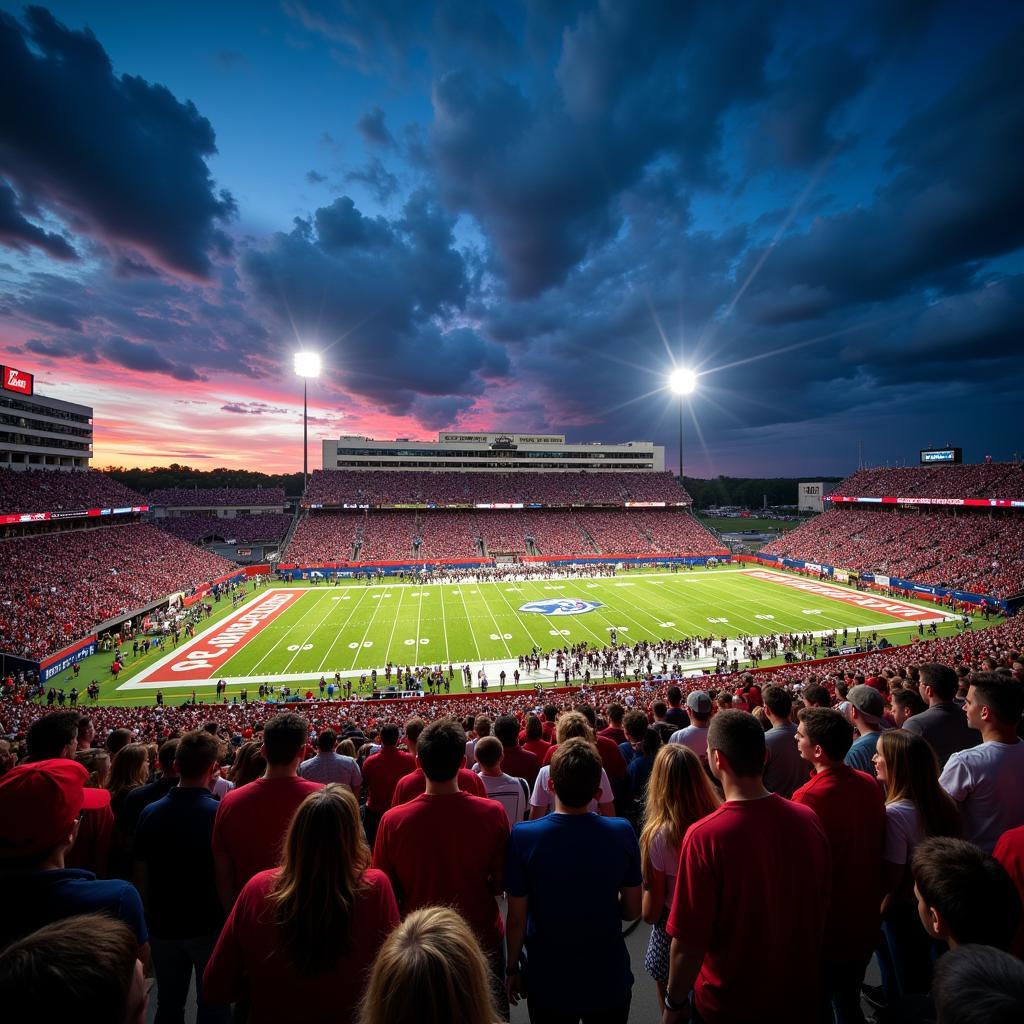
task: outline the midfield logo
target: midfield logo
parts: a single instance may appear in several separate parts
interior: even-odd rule
[[[589,601],[573,598],[560,598],[534,601],[529,602],[520,607],[520,612],[534,613],[551,616],[565,616],[589,613],[602,606],[599,602]]]

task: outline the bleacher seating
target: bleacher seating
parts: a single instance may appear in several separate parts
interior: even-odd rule
[[[235,540],[241,543],[252,543],[260,541],[279,541],[285,537],[293,517],[284,513],[265,513],[258,515],[248,516],[218,517],[214,515],[187,515],[153,519],[155,525],[181,539],[193,543]]]
[[[148,524],[136,524],[10,540],[0,543],[0,563],[3,567],[3,599],[0,603],[0,650],[40,657],[89,634],[97,623],[180,590],[188,593],[196,586],[231,571],[235,564],[217,555],[202,550]]]
[[[155,490],[149,494],[148,503],[156,507],[240,507],[285,507],[286,497],[283,488],[268,488],[214,488],[204,489],[170,488]]]
[[[867,469],[859,471],[838,484],[833,493],[846,496],[877,497],[904,497],[991,498],[1024,499],[1024,463],[982,463],[980,464]]]
[[[150,504],[149,499],[126,487],[107,475],[94,470],[67,472],[61,471],[0,469],[0,513],[41,512],[136,506]]]

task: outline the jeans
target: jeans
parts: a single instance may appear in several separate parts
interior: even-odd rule
[[[227,1008],[206,1006],[202,993],[202,976],[217,940],[217,935],[183,939],[161,939],[151,935],[150,943],[157,986],[157,1008],[155,1024],[184,1024],[185,1007],[193,972],[196,976],[197,1024],[228,1024],[230,1014]]]
[[[630,1000],[623,1006],[607,1008],[585,1012],[578,1012],[548,1009],[537,1006],[534,1000],[527,996],[527,1005],[531,1024],[628,1024]]]
[[[933,958],[931,941],[919,922],[916,905],[908,903],[898,903],[890,908],[883,922],[883,948],[879,952],[887,998],[893,1002],[907,994],[923,994],[928,992],[931,986]]]

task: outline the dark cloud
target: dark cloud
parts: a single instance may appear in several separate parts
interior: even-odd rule
[[[308,170],[305,176],[307,182],[314,185],[323,183],[327,181],[327,177],[315,170]]]
[[[360,117],[356,124],[357,129],[365,142],[370,145],[382,147],[394,145],[394,139],[387,127],[385,121],[385,112],[379,107],[375,107]]]
[[[384,204],[397,193],[399,185],[398,178],[385,167],[379,158],[374,157],[363,168],[346,173],[345,180],[349,182],[356,182],[365,185],[379,203]]]
[[[24,253],[31,247],[37,248],[55,259],[66,261],[78,259],[78,254],[63,235],[47,231],[26,219],[18,209],[18,200],[14,191],[4,182],[0,180],[0,244]]]
[[[98,353],[111,362],[137,372],[166,374],[179,381],[194,381],[206,379],[190,366],[170,361],[152,345],[133,342],[123,337],[113,336],[102,342]]]
[[[229,194],[215,191],[205,160],[216,151],[212,127],[190,102],[180,102],[164,87],[133,76],[115,76],[107,53],[89,30],[70,31],[43,8],[28,7],[24,27],[8,14],[0,14],[0,94],[18,101],[0,104],[0,169],[26,201],[55,214],[81,233],[134,245],[169,268],[199,277],[210,276],[210,253],[226,254],[231,246],[218,225],[233,215],[235,207]]]
[[[249,63],[245,56],[239,52],[227,49],[220,49],[215,52],[213,59],[216,66],[225,71],[232,71],[240,69],[248,69]]]
[[[283,414],[290,412],[287,408],[271,406],[267,403],[255,401],[235,402],[225,404],[220,407],[222,411],[243,415],[262,415],[266,413]]]

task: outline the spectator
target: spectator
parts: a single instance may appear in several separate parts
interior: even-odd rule
[[[992,672],[972,675],[965,708],[967,724],[981,733],[982,743],[975,747],[952,753],[942,772],[939,782],[960,805],[964,820],[964,836],[990,853],[1000,836],[1007,830],[1024,824],[1024,787],[1019,783],[1024,774],[1024,743],[1018,735],[1024,700],[1024,689],[1013,678]]]
[[[1024,825],[1003,833],[996,845],[993,855],[1004,867],[1012,879],[1024,905]],[[1024,960],[1024,920],[1022,920],[1010,951]]]
[[[298,777],[297,770],[306,746],[307,729],[305,720],[296,714],[282,713],[267,721],[263,736],[263,751],[267,761],[267,769],[263,777],[239,789],[230,791],[220,802],[214,826],[213,843],[218,892],[224,909],[229,911],[244,884],[257,873],[278,865],[285,835],[297,808],[308,795],[319,790],[322,785]]]
[[[522,748],[536,757],[542,763],[551,744],[544,738],[542,722],[534,713],[527,716],[525,727],[525,740]]]
[[[863,1021],[859,992],[866,969],[880,938],[881,868],[886,818],[882,794],[873,776],[851,768],[844,760],[852,744],[852,726],[837,710],[814,708],[800,712],[797,739],[800,755],[813,767],[812,779],[794,793],[792,800],[814,810],[830,845],[832,872],[827,929],[824,936],[822,975],[824,983],[823,998],[832,1004],[838,1022]]]
[[[682,692],[678,686],[673,685],[669,687],[666,694],[668,705],[665,715],[665,720],[677,730],[685,729],[691,722],[687,712],[681,708]]]
[[[20,1005],[30,1019],[43,1022],[74,1021],[78,1024],[145,1024],[147,1017],[147,994],[143,966],[139,959],[136,936],[128,925],[100,914],[70,916],[41,928],[7,947],[0,955],[0,1004],[12,1012]]]
[[[647,715],[643,711],[633,710],[625,715],[624,722],[624,729],[627,738],[625,742],[619,745],[619,749],[627,765],[627,774],[629,763],[642,753],[642,743],[649,727]]]
[[[518,742],[519,724],[512,715],[499,715],[495,722],[493,732],[503,746],[502,770],[513,777],[524,779],[530,788],[534,785],[541,766],[541,760],[537,755],[521,747]]]
[[[202,978],[225,917],[217,893],[212,846],[213,831],[219,804],[208,788],[220,749],[216,739],[202,730],[190,732],[174,743],[175,786],[142,809],[135,834],[135,881],[144,903],[158,988],[157,1021],[161,1024],[183,1024],[187,997],[194,972],[196,980],[197,1024],[226,1022],[229,1015],[206,1004]]]
[[[705,691],[697,690],[688,694],[686,701],[690,719],[689,725],[674,732],[668,742],[686,745],[700,758],[707,760],[708,729],[714,710],[710,697]]]
[[[149,750],[144,744],[130,743],[117,751],[112,760],[110,777],[106,786],[111,795],[110,804],[114,817],[114,823],[109,856],[109,872],[112,877],[130,879],[132,870],[132,836],[125,819],[125,805],[130,795],[144,786],[149,778]]]
[[[457,909],[472,927],[485,952],[497,979],[504,979],[503,924],[495,897],[503,891],[504,864],[509,825],[504,809],[495,802],[460,791],[456,773],[464,765],[466,735],[458,721],[442,719],[432,723],[422,733],[417,744],[417,758],[426,778],[426,793],[385,813],[379,826],[373,862],[391,878],[403,916],[430,904],[441,903]]]
[[[135,933],[139,957],[148,963],[148,936],[139,895],[132,885],[120,880],[99,881],[92,872],[65,868],[65,855],[76,839],[81,812],[104,804],[107,794],[86,787],[88,774],[84,767],[68,759],[51,759],[20,765],[0,778],[0,820],[4,823],[0,842],[0,875],[5,891],[4,913],[0,917],[0,948],[46,924],[74,915],[102,912],[125,922]]]
[[[509,846],[507,882],[508,902],[508,996],[513,1005],[525,993],[532,1022],[592,1020],[597,1013],[609,1024],[628,1021],[633,979],[621,930],[621,920],[633,920],[641,914],[641,878],[639,847],[628,822],[587,813],[599,793],[604,773],[599,755],[588,738],[561,738],[550,767],[555,799],[554,814],[515,826]],[[565,942],[565,908],[572,908],[573,925],[588,942]],[[528,982],[522,983],[520,961],[524,943],[528,959]],[[574,865],[571,874],[563,870],[567,864]]]
[[[600,731],[599,735],[606,737],[621,746],[627,740],[623,725],[625,710],[621,704],[613,703],[608,706],[606,712],[609,725]]]
[[[263,754],[261,742],[251,740],[244,743],[239,747],[228,775],[228,779],[236,790],[261,777],[265,774],[267,766],[266,759]]]
[[[940,959],[936,968],[936,979],[933,991],[938,1024],[1016,1024],[1024,1018],[1024,964],[1001,950],[980,944],[968,944],[954,949]]]
[[[832,698],[827,689],[823,686],[817,683],[811,683],[803,688],[802,696],[805,706],[809,708],[832,708]]]
[[[767,790],[789,799],[795,791],[808,781],[809,765],[801,757],[796,744],[797,726],[791,721],[792,699],[789,693],[780,686],[770,685],[763,692],[763,706],[765,715],[771,726],[765,734],[767,757],[763,778],[764,785]]]
[[[882,870],[883,898],[882,906],[884,943],[880,955],[887,1000],[891,1005],[908,993],[924,994],[929,990],[931,977],[931,946],[919,925],[910,867],[914,850],[924,839],[937,836],[958,837],[963,833],[958,806],[938,784],[938,770],[933,751],[923,739],[905,731],[893,729],[881,734],[874,757],[877,778],[885,786],[886,820]]]
[[[531,795],[531,819],[541,818],[555,807],[555,793],[551,777],[550,764],[545,764],[540,770]],[[556,737],[558,742],[553,749],[557,752],[557,745],[574,738],[582,738],[593,744],[593,732],[587,720],[580,712],[566,712],[558,719]],[[606,816],[614,816],[615,811],[613,790],[607,774],[602,766],[602,773],[598,792],[587,809]]]
[[[830,884],[829,846],[818,820],[810,810],[766,791],[761,780],[766,756],[765,733],[752,716],[741,711],[721,711],[711,723],[708,737],[709,765],[722,785],[727,802],[688,829],[682,841],[674,898],[666,929],[672,940],[663,1021],[668,1024],[687,1019],[691,989],[696,1011],[707,1024],[740,1020],[811,1022],[818,1011],[819,974],[814,959],[809,966],[803,958],[816,956],[824,938],[826,899]],[[750,957],[749,937],[754,933],[768,956]]]
[[[120,828],[129,836],[133,835],[142,811],[151,804],[161,799],[178,784],[178,775],[176,767],[177,740],[173,739],[165,742],[159,747],[157,759],[160,773],[156,779],[133,790],[125,797],[118,823]]]
[[[400,779],[394,790],[391,806],[407,803],[426,791],[426,777],[417,760],[415,770]],[[463,791],[485,799],[488,795],[487,791],[478,774],[464,766],[459,768],[457,775],[458,788]],[[405,729],[406,748],[415,758],[418,747],[418,741],[426,725],[423,719],[416,717],[406,722]],[[470,747],[467,743],[467,758]],[[486,724],[489,729],[489,719]]]
[[[664,745],[660,731],[649,727],[645,732],[639,753],[628,764],[625,793],[621,803],[625,811],[624,815],[637,829],[644,818],[647,786],[659,749]]]
[[[876,688],[862,684],[850,688],[848,695],[850,721],[858,734],[845,758],[845,763],[849,766],[872,776],[875,772],[873,757],[881,730],[881,724],[885,711],[885,700]]]
[[[903,723],[902,727],[928,741],[935,753],[941,771],[953,753],[973,747],[982,742],[981,733],[969,726],[963,710],[955,701],[959,685],[959,680],[954,670],[946,665],[930,663],[919,666],[919,684],[921,697],[927,702],[928,709]]]
[[[710,783],[699,759],[689,748],[679,744],[669,744],[659,748],[648,785],[646,810],[640,844],[644,884],[642,902],[642,917],[652,928],[644,962],[645,969],[656,982],[660,1007],[664,1002],[668,973],[671,940],[664,928],[672,905],[679,864],[679,851],[683,838],[690,826],[713,812],[721,802]]]
[[[493,1024],[499,1020],[499,1012],[493,999],[487,962],[474,935],[458,913],[444,907],[427,907],[409,915],[387,938],[374,962],[358,1020],[360,1024]]]
[[[897,728],[903,728],[908,720],[913,716],[923,713],[928,707],[917,691],[909,688],[902,687],[895,690],[892,694],[892,718]],[[915,729],[910,731],[920,735]]]
[[[336,783],[346,785],[356,794],[360,792],[362,785],[362,773],[354,758],[338,754],[336,750],[338,743],[336,733],[331,729],[324,729],[318,734],[317,745],[318,753],[313,757],[302,762],[298,771],[299,776],[308,780],[325,784]]]
[[[395,789],[400,779],[416,769],[416,759],[412,754],[398,749],[399,730],[397,725],[389,723],[380,729],[380,750],[366,759],[362,766],[363,778],[367,793],[366,803],[363,809],[363,819],[367,840],[372,851],[375,845],[376,831],[381,817],[392,805]]]
[[[951,950],[968,943],[994,946],[1002,950],[1009,950],[1021,917],[1021,902],[1012,880],[999,862],[971,842],[953,838],[931,838],[923,841],[913,854],[912,867],[919,917],[928,935],[949,945]]]
[[[249,1024],[274,1024],[294,1018],[296,998],[300,996],[304,1015],[313,1020],[336,1020],[348,1024],[355,1019],[369,970],[386,936],[398,924],[398,910],[391,884],[385,874],[369,867],[369,850],[364,841],[356,798],[347,786],[331,784],[307,794],[287,828],[281,867],[260,871],[247,881],[230,913],[205,971],[204,984],[209,1002],[224,1005],[241,999],[249,1003]]]
[[[529,809],[530,788],[525,779],[514,777],[504,772],[503,746],[496,736],[482,737],[475,748],[480,771],[480,779],[489,798],[497,801],[502,805],[508,818],[510,827],[526,819]]]

